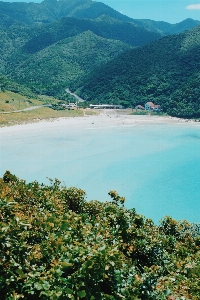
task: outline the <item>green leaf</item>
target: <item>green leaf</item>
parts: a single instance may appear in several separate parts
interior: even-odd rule
[[[66,262],[62,262],[61,264],[63,268],[67,268],[73,266],[73,264],[71,263]]]
[[[61,230],[63,231],[67,230],[68,226],[69,227],[67,222],[63,222],[61,226]]]
[[[171,293],[171,291],[168,287],[167,290],[164,292],[165,296],[169,296]]]
[[[78,295],[80,298],[84,298],[86,295],[86,293],[84,289],[83,291],[79,291],[78,294]]]
[[[25,278],[26,276],[21,269],[17,269],[16,272],[21,278]]]
[[[36,282],[34,285],[34,286],[36,289],[37,290],[42,290],[42,285]]]
[[[70,295],[73,294],[73,290],[69,289],[71,288],[66,288],[65,292],[66,290],[66,294]]]

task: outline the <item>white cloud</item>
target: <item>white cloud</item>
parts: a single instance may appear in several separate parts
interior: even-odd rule
[[[200,10],[200,4],[194,4],[187,6],[186,9],[191,10]]]

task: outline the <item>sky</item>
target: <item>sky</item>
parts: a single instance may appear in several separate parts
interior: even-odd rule
[[[134,19],[149,19],[157,21],[165,21],[174,24],[182,21],[188,18],[191,18],[196,20],[200,20],[200,0],[96,0],[96,2],[102,2],[125,15],[126,15]],[[2,0],[5,2],[41,2],[41,0]]]

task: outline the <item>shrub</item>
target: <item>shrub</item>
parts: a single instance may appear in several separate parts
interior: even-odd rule
[[[19,179],[7,170],[0,182],[0,299],[4,300],[17,299],[33,300],[38,299],[85,299],[89,300],[148,299],[199,299],[200,295],[199,283],[199,251],[200,245],[199,226],[185,222],[178,222],[168,217],[161,221],[160,226],[155,226],[153,221],[137,214],[134,209],[125,209],[124,204],[125,198],[121,197],[114,191],[108,192],[113,201],[104,203],[97,201],[86,202],[84,191],[73,187],[68,189],[57,180],[51,180],[49,185],[40,184],[36,181],[29,183]]]

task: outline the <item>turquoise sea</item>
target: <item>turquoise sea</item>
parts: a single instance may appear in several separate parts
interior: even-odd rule
[[[43,128],[42,124],[36,128],[16,131],[0,131],[0,177],[7,170],[28,181],[36,180],[47,183],[49,178],[58,178],[68,186],[76,186],[86,190],[88,200],[94,199],[105,201],[110,199],[108,195],[109,190],[115,190],[122,196],[126,197],[126,208],[136,208],[137,212],[151,218],[157,222],[166,215],[170,216],[178,220],[186,219],[191,222],[200,222],[200,125],[189,123],[137,124],[133,125],[123,124],[119,126],[89,124],[78,126],[73,125],[65,127],[59,123],[55,126]]]

